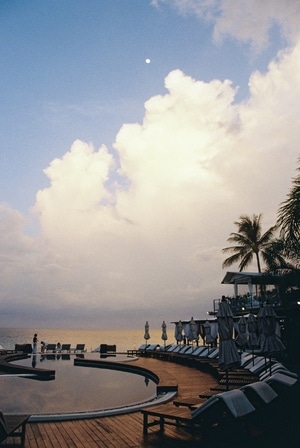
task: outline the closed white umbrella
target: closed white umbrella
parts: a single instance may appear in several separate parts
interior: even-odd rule
[[[228,370],[232,369],[240,365],[240,356],[236,347],[235,342],[233,339],[233,314],[229,304],[228,304],[226,300],[222,300],[220,303],[218,312],[217,313],[217,317],[219,336],[220,341],[219,350],[219,365],[221,369],[226,371],[226,379],[227,377],[226,385],[228,390]]]
[[[258,331],[257,322],[255,316],[251,313],[250,313],[247,320],[248,338],[248,344],[252,351],[253,363],[254,365],[254,349],[258,347],[259,342],[258,341]]]
[[[244,316],[243,316],[239,319],[237,327],[238,329],[238,335],[235,340],[236,344],[243,349],[246,347],[248,341],[247,340],[247,329],[246,320]]]
[[[271,305],[266,305],[260,309],[258,313],[258,317],[260,333],[260,349],[262,353],[266,355],[271,356],[276,353],[284,351],[285,347],[280,338],[276,333],[276,313]]]
[[[166,341],[168,338],[167,333],[166,329],[167,331],[167,326],[165,322],[166,321],[163,321],[162,326],[162,333],[161,338],[164,342],[164,346],[166,345]]]
[[[195,322],[193,317],[191,317],[190,325],[189,338],[190,341],[196,340],[198,339],[197,330],[197,326],[196,322]]]
[[[175,338],[177,343],[182,341],[183,339],[182,330],[183,332],[183,325],[181,321],[181,319],[177,324],[175,330]]]
[[[146,342],[147,344],[147,342],[150,338],[149,328],[149,324],[148,321],[146,321],[145,328],[144,338]]]
[[[212,330],[211,325],[207,320],[204,324],[204,334],[205,342],[207,345],[211,345],[215,342],[215,338],[212,335]]]
[[[254,348],[256,348],[258,345],[257,324],[256,319],[254,315],[250,313],[247,320],[248,338],[248,343],[249,347]]]
[[[259,339],[260,349],[265,357],[265,360],[268,356],[270,360],[270,376],[271,374],[271,357],[275,354],[284,351],[285,347],[280,338],[276,333],[276,314],[274,310],[271,305],[267,304],[259,310],[257,317],[258,319]]]

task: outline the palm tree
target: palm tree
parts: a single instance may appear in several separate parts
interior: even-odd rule
[[[288,195],[286,200],[282,203],[278,211],[278,216],[277,223],[280,228],[280,235],[286,243],[286,250],[291,258],[295,258],[299,260],[300,244],[300,174],[298,177],[293,180],[293,187]],[[299,173],[300,168],[296,169]]]
[[[240,272],[244,270],[252,261],[255,255],[258,271],[261,274],[261,270],[260,253],[266,263],[269,261],[270,253],[268,250],[273,240],[274,233],[276,229],[276,225],[272,227],[263,234],[262,235],[261,220],[261,214],[250,217],[246,215],[240,216],[240,220],[234,223],[238,228],[238,233],[231,233],[227,241],[234,244],[233,246],[227,247],[222,250],[223,253],[234,253],[223,262],[223,268],[228,267],[237,262],[240,262],[239,267]]]
[[[265,254],[264,259],[267,268],[267,272],[274,274],[286,274],[296,269],[296,265],[294,264],[292,259],[288,257],[288,255],[285,241],[281,238],[275,238],[265,250]]]

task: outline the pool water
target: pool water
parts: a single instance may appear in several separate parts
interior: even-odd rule
[[[23,413],[33,415],[62,414],[82,413],[127,407],[153,399],[156,395],[156,386],[154,382],[141,375],[115,370],[82,366],[74,366],[74,355],[64,357],[55,355],[51,356],[36,355],[36,361],[32,355],[27,359],[17,361],[13,364],[32,366],[36,362],[35,367],[55,370],[55,379],[50,381],[41,381],[28,377],[5,375],[0,375],[0,401],[2,411],[6,413]],[[92,358],[91,354],[85,354],[85,358]]]

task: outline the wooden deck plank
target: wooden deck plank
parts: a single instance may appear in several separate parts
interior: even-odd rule
[[[103,417],[81,420],[73,420],[69,421],[28,423],[26,433],[25,448],[125,448],[129,447],[136,448],[156,448],[160,446],[167,448],[195,448],[201,446],[202,439],[201,434],[193,433],[188,430],[166,425],[164,433],[157,432],[157,427],[149,428],[147,437],[143,435],[143,417],[140,411],[136,412],[107,417]],[[219,386],[217,379],[209,374],[195,368],[188,367],[174,362],[169,362],[152,358],[142,357],[136,361],[138,365],[148,369],[162,377],[162,381],[167,383],[169,377],[172,382],[176,381],[178,385],[178,392],[174,400],[183,401],[191,397],[199,397],[199,395]],[[8,439],[7,447],[14,448],[19,447],[19,440]],[[176,409],[172,401],[166,405]]]

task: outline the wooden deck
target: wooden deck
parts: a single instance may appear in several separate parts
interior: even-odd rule
[[[156,430],[150,431],[147,437],[143,437],[143,421],[141,411],[132,413],[100,418],[61,422],[31,423],[27,424],[25,446],[27,448],[86,448],[101,447],[105,448],[152,447],[198,447],[200,439],[187,432],[173,428],[167,428],[163,435]],[[167,384],[169,377],[171,385],[177,380],[178,388],[176,399],[183,400],[188,397],[197,396],[203,391],[217,385],[217,380],[206,373],[174,363],[166,362],[150,358],[141,358],[136,362],[139,366],[144,367],[154,372],[160,377],[163,384]],[[1,446],[14,447],[20,446],[18,440],[9,439]],[[174,406],[171,401],[170,406]]]
[[[143,420],[141,411],[131,413],[107,417],[61,422],[28,423],[26,433],[25,448],[92,448],[96,447],[107,448],[156,448],[160,447],[167,448],[191,448],[203,446],[201,435],[193,434],[185,430],[171,426],[166,428],[163,434],[151,427],[147,436],[143,436]],[[218,385],[217,380],[207,373],[175,363],[163,361],[151,358],[141,358],[136,362],[141,366],[153,371],[165,381],[169,376],[173,384],[175,378],[178,384],[178,393],[175,400],[184,401],[189,397],[199,397],[200,392],[205,392]],[[18,440],[8,439],[1,447],[20,447]],[[288,443],[289,447],[298,446],[299,442],[293,446],[292,439]],[[280,444],[271,446],[283,446],[280,440]],[[172,401],[169,406],[174,406]]]

